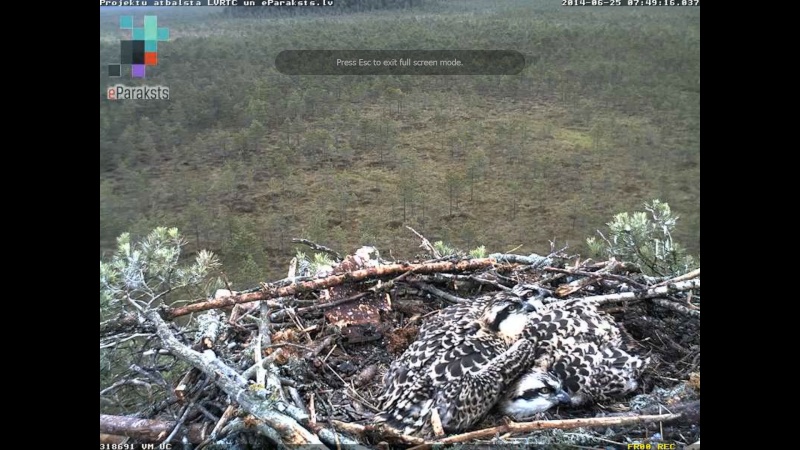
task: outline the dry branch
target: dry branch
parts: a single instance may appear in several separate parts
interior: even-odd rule
[[[597,272],[592,272],[574,269],[563,269],[552,267],[545,267],[544,270],[549,272],[553,272],[583,276],[594,278],[605,278],[626,283],[637,289],[645,289],[648,287],[627,277],[606,272],[611,266],[608,267]]]
[[[205,444],[216,438],[218,434],[233,416],[236,408],[232,405],[228,405],[219,420],[215,425],[211,432],[210,437],[203,443]]]
[[[661,422],[676,420],[680,418],[681,414],[665,414],[661,415],[649,415],[618,417],[606,417],[560,420],[544,420],[528,422],[517,422],[509,421],[505,424],[498,426],[452,436],[412,447],[408,450],[421,450],[428,449],[437,444],[449,444],[469,441],[475,439],[489,438],[501,433],[522,433],[552,429],[559,429],[564,430],[568,429],[598,427],[605,427],[619,425],[627,425],[640,423]]]
[[[467,302],[467,300],[448,293],[437,288],[429,284],[420,281],[416,281],[412,283],[418,287],[422,290],[430,293],[438,297],[443,299],[448,302],[454,304]]]
[[[123,436],[100,433],[100,444],[120,444],[126,441],[127,437]]]
[[[663,299],[652,299],[653,303],[680,313],[693,316],[700,317],[700,310],[695,309],[691,309],[683,305],[669,300]]]
[[[128,313],[121,313],[118,317],[100,323],[100,337],[104,337],[110,335],[118,333],[131,332],[135,330],[142,330],[141,325],[134,314]]]
[[[357,441],[325,428],[321,428],[317,433],[321,440],[337,448],[341,446],[346,446],[347,450],[369,450],[368,447],[364,447]]]
[[[214,355],[212,351],[208,350],[201,354],[182,344],[174,335],[165,321],[154,311],[147,311],[147,318],[155,325],[157,332],[165,347],[175,355],[203,372],[213,379],[217,385],[245,410],[264,422],[269,427],[278,432],[284,444],[296,445],[317,444],[321,443],[318,438],[300,425],[295,418],[287,416],[284,412],[293,416],[308,418],[302,411],[298,412],[296,407],[279,401],[275,402],[267,400],[248,389],[246,380],[234,370],[226,365]]]
[[[665,412],[671,414],[680,414],[682,418],[678,419],[672,423],[700,424],[700,400],[691,400],[686,402],[672,405],[667,407],[660,404],[647,407],[637,411],[638,414],[661,414]],[[627,412],[626,413],[612,414],[611,417],[629,417],[634,414]]]
[[[445,434],[439,413],[438,412],[438,408],[432,408],[431,413],[432,411],[431,418],[431,424],[434,435],[438,437],[444,436]]]
[[[526,256],[511,254],[495,253],[488,256],[495,259],[501,263],[513,263],[527,265],[536,268],[552,264],[552,258],[533,254]]]
[[[104,434],[125,436],[130,437],[138,441],[155,442],[163,440],[178,424],[178,422],[143,419],[131,417],[100,414],[100,433]],[[203,441],[208,435],[208,424],[194,424],[188,426],[187,438],[192,444],[197,444]]]
[[[683,275],[673,278],[665,280],[655,285],[654,287],[658,287],[670,283],[675,283],[695,278],[700,276],[700,267]]]
[[[419,247],[425,249],[430,252],[433,257],[437,259],[442,258],[442,257],[429,241],[422,235],[412,228],[408,226],[405,227],[417,236],[422,241]]]
[[[248,432],[254,430],[258,433],[266,437],[272,441],[278,443],[277,448],[286,450],[288,448],[280,443],[280,437],[277,431],[273,429],[261,421],[248,417],[248,421],[238,418],[234,419],[219,432],[220,436],[229,436],[238,433]],[[204,446],[205,442],[198,447],[198,450],[202,450]]]
[[[356,294],[347,298],[337,300],[325,303],[317,303],[311,306],[299,308],[295,311],[298,314],[303,314],[311,311],[320,310],[324,310],[364,298],[372,294],[372,291]],[[273,320],[283,320],[287,312],[286,308],[271,314],[270,318]]]
[[[373,424],[365,425],[347,423],[336,420],[332,420],[333,425],[338,429],[354,435],[358,435],[363,436],[369,434],[373,434],[384,439],[402,443],[408,445],[422,445],[425,443],[424,439],[413,436],[401,434],[391,428]]]
[[[619,293],[594,296],[589,296],[579,299],[585,302],[594,302],[598,304],[603,304],[629,300],[639,300],[660,297],[678,292],[700,288],[700,279],[694,279],[655,288],[651,288],[643,291]],[[568,301],[569,300],[558,300],[560,301]]]
[[[162,317],[169,320],[182,316],[211,309],[222,308],[238,304],[289,296],[299,293],[329,288],[348,282],[354,282],[361,281],[366,279],[398,274],[409,271],[416,273],[454,272],[469,271],[490,267],[495,264],[495,260],[490,258],[481,258],[453,262],[447,261],[430,263],[414,264],[410,263],[385,265],[355,271],[339,275],[334,275],[324,278],[295,284],[278,288],[267,285],[264,290],[258,292],[243,294],[195,303],[181,307],[171,308],[167,307],[162,310]]]

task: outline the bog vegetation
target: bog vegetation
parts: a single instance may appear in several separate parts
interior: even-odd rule
[[[368,242],[398,258],[414,258],[420,242],[402,226],[410,225],[430,239],[468,250],[484,245],[493,251],[546,252],[550,239],[569,244],[571,252],[592,252],[585,240],[621,211],[633,211],[654,197],[668,203],[682,217],[670,236],[696,256],[699,249],[699,121],[700,65],[699,8],[563,8],[551,1],[416,1],[383,3],[388,9],[367,10],[367,3],[351,2],[353,7],[316,15],[281,12],[265,17],[236,17],[229,11],[203,8],[203,12],[159,11],[159,22],[170,28],[171,40],[159,46],[159,62],[145,82],[170,86],[170,101],[105,101],[105,63],[115,60],[121,35],[114,15],[101,16],[100,75],[100,256],[117,251],[116,237],[125,231],[142,238],[156,226],[177,227],[187,236],[186,255],[205,248],[217,254],[235,288],[285,276],[285,262],[295,254],[290,238],[304,237],[346,252]],[[519,76],[288,76],[275,72],[272,61],[282,49],[515,49],[525,54],[529,64]]]

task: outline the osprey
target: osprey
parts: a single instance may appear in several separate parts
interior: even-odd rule
[[[500,411],[517,419],[529,417],[560,404],[578,406],[598,401],[604,401],[632,392],[638,385],[638,378],[643,368],[650,360],[629,354],[621,331],[611,316],[598,310],[596,304],[578,299],[544,305],[523,334],[535,344],[534,362],[529,370],[517,380],[500,403]]]
[[[454,305],[442,310],[421,327],[416,340],[390,367],[384,378],[385,390],[380,399],[383,412],[377,416],[377,421],[384,422],[406,434],[426,434],[430,429],[430,419],[433,409],[437,410],[445,431],[452,432],[464,430],[478,422],[492,409],[511,383],[529,367],[534,357],[534,344],[523,337],[532,319],[536,317],[534,304],[512,292],[502,292],[480,297],[468,303]]]

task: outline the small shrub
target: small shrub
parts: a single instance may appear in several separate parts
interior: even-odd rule
[[[644,206],[645,211],[631,213],[625,212],[616,214],[611,222],[607,223],[609,230],[607,236],[598,230],[600,238],[590,237],[586,241],[590,250],[596,257],[611,258],[636,264],[648,275],[669,276],[684,273],[697,267],[697,263],[680,244],[673,242],[672,232],[679,217],[673,215],[668,204],[656,199]]]

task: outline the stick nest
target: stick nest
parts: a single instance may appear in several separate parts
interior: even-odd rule
[[[653,422],[570,429],[499,433],[463,443],[558,444],[603,447],[637,443],[659,442],[689,444],[699,440],[700,352],[700,305],[699,272],[670,280],[649,278],[628,265],[614,261],[580,263],[557,258],[531,260],[495,257],[476,270],[385,273],[289,296],[269,299],[270,308],[257,308],[258,302],[244,303],[224,312],[217,335],[209,340],[196,325],[174,329],[180,341],[198,351],[211,350],[224,363],[249,379],[251,389],[266,391],[269,399],[278,399],[310,414],[303,426],[322,437],[321,426],[339,433],[327,444],[333,449],[346,438],[370,448],[419,445],[419,441],[394,439],[369,426],[378,405],[376,400],[382,391],[382,377],[391,362],[409,346],[426,317],[460,299],[464,301],[520,283],[533,283],[553,291],[559,299],[597,297],[602,309],[610,313],[639,346],[634,352],[652,358],[637,392],[613,404],[596,404],[578,409],[558,409],[547,412],[541,419],[560,420],[675,413],[681,417],[664,423]],[[203,372],[177,361],[164,365],[163,357],[143,356],[159,349],[158,339],[131,339],[140,343],[138,365],[117,379],[121,387],[101,396],[101,410],[178,424],[173,442],[199,440],[205,448],[274,446],[274,436],[258,427],[258,421],[242,409]],[[263,311],[269,311],[269,337],[259,342],[268,378],[280,380],[280,386],[272,391],[257,383],[254,367],[256,343],[264,329]],[[131,326],[130,316],[120,316],[119,327],[101,327],[101,339],[148,329],[149,325]],[[650,289],[672,285],[694,279],[698,287],[684,290],[672,289],[662,294],[638,295]],[[476,430],[505,424],[502,417],[494,411]],[[199,438],[190,436],[192,426],[206,431]],[[632,298],[615,300],[627,293],[639,293]],[[138,402],[130,402],[132,392],[138,393]],[[134,380],[143,380],[147,387],[138,386]],[[416,264],[441,264],[439,260]],[[346,270],[360,269],[350,264]]]

